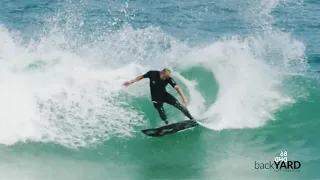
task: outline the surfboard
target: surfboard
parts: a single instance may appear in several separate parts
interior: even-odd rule
[[[192,128],[198,125],[198,124],[196,121],[192,120],[187,120],[175,123],[174,123],[157,128],[147,129],[142,130],[142,131],[145,135],[154,137],[158,137],[174,133],[191,128]]]

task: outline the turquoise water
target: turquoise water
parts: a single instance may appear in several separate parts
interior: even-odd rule
[[[237,1],[233,0],[215,1],[202,0],[196,1],[106,1],[86,0],[76,1],[36,0],[26,1],[1,1],[0,12],[0,101],[0,173],[3,180],[109,180],[119,179],[132,180],[213,179],[282,179],[293,179],[312,180],[319,179],[320,151],[319,135],[320,119],[319,46],[320,24],[319,17],[320,3],[315,0],[257,0]],[[189,100],[188,108],[197,119],[205,119],[199,128],[160,138],[148,138],[139,131],[148,127],[156,127],[163,124],[150,103],[148,81],[143,81],[126,88],[120,86],[123,82],[151,69],[159,69],[170,66],[174,70],[173,77],[183,89]],[[255,162],[266,163],[279,156],[281,151],[288,153],[287,160],[300,161],[301,167],[298,172],[276,172],[272,170],[255,169]],[[175,122],[185,119],[180,112],[165,105],[170,122]],[[167,89],[177,96],[173,89]]]

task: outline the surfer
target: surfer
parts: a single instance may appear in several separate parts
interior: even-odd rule
[[[127,86],[128,86],[145,78],[149,78],[150,82],[151,98],[154,106],[158,111],[161,118],[166,124],[168,124],[167,117],[163,107],[163,103],[166,103],[171,105],[178,109],[186,116],[191,120],[193,120],[194,119],[189,112],[186,107],[181,104],[178,100],[165,90],[168,83],[178,92],[181,97],[184,104],[188,104],[188,101],[181,89],[172,78],[171,75],[171,70],[166,68],[160,71],[148,71],[145,75],[141,75],[130,81],[126,82],[122,85]]]

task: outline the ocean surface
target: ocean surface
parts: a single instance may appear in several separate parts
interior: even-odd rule
[[[1,0],[0,5],[0,180],[179,180],[320,180],[320,78],[320,0],[314,0],[174,0],[130,0]],[[164,125],[150,101],[148,79],[125,88],[122,83],[148,71],[161,69],[165,67],[173,68],[173,77],[181,87],[190,101],[187,107],[196,118],[203,120],[200,127],[160,138],[147,137],[141,133],[142,129]],[[301,165],[299,169],[284,170],[258,169],[256,163],[267,163],[280,156],[281,152],[287,154],[288,161],[299,161]],[[170,122],[177,122],[186,119],[177,109],[164,105]],[[167,90],[180,99],[174,90],[168,86]]]

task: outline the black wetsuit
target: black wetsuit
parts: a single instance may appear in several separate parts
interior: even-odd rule
[[[160,71],[150,71],[143,75],[143,78],[149,78],[150,80],[151,97],[154,106],[158,111],[161,118],[163,120],[167,123],[167,117],[163,108],[163,104],[164,102],[169,104],[175,107],[184,113],[189,119],[193,119],[193,118],[187,109],[181,104],[180,104],[178,100],[165,90],[168,83],[173,87],[177,85],[174,80],[170,77],[170,78],[164,80],[160,79]]]

